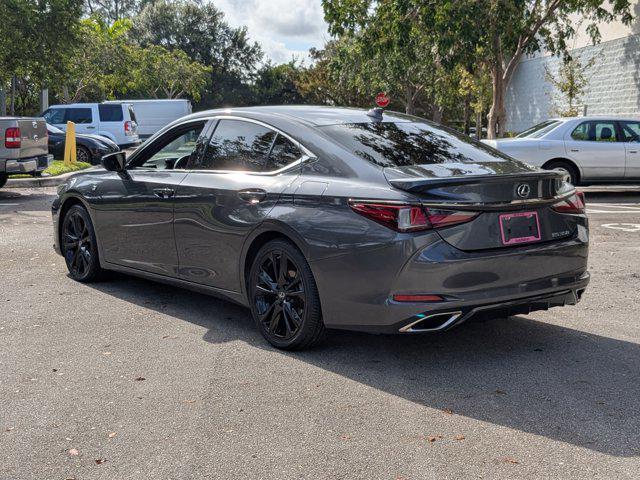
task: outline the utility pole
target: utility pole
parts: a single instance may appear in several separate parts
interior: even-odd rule
[[[4,88],[0,88],[0,116],[6,116],[6,94]]]
[[[16,78],[15,74],[14,74],[11,79],[11,89],[10,110],[10,114],[11,116],[15,115],[15,98],[16,82]]]

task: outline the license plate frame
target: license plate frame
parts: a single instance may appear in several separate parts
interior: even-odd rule
[[[541,232],[538,212],[532,211],[527,212],[522,212],[502,214],[499,217],[499,221],[502,241],[503,245],[510,245],[530,243],[541,240]],[[522,231],[526,228],[528,230],[527,234],[522,235],[514,234],[510,229],[516,228]],[[515,219],[521,224],[516,224],[512,221]],[[535,226],[535,229],[530,228]]]

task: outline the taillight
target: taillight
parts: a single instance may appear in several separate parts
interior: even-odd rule
[[[551,208],[555,211],[560,213],[573,214],[585,214],[585,198],[583,192],[576,192],[575,194],[555,204],[553,204]]]
[[[470,212],[450,210],[434,209],[426,209],[419,205],[372,203],[355,201],[351,201],[350,206],[355,212],[387,227],[397,231],[404,232],[416,231],[442,227],[468,222],[477,216],[478,212]]]
[[[5,148],[21,148],[21,133],[20,128],[16,127],[10,127],[5,130]]]
[[[124,124],[124,130],[126,135],[132,135],[134,130],[134,126],[132,121],[125,121]]]

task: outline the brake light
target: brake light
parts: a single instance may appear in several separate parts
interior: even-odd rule
[[[555,204],[550,207],[555,211],[560,213],[571,214],[585,214],[585,197],[583,192],[576,192],[575,194]]]
[[[20,128],[16,127],[10,127],[5,130],[5,148],[21,148],[21,133]]]
[[[134,130],[134,125],[132,121],[125,121],[124,123],[124,127],[125,135],[132,135]]]
[[[424,230],[454,225],[467,222],[476,217],[479,213],[475,212],[435,209],[426,209],[419,205],[374,203],[351,201],[349,206],[357,213],[396,231],[405,232]]]

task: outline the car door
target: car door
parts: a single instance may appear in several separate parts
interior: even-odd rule
[[[95,207],[96,222],[103,258],[107,262],[153,273],[170,276],[177,276],[178,262],[173,228],[175,191],[187,175],[186,162],[191,155],[197,155],[199,138],[207,120],[198,120],[175,126],[149,144],[134,153],[127,165],[126,171],[120,173],[108,172],[109,177],[99,184],[99,199]]]
[[[70,121],[74,122],[76,133],[85,134],[95,133],[98,122],[97,110],[91,106],[85,106],[81,107],[70,107],[66,108],[65,125],[66,128],[66,122]]]
[[[625,179],[634,180],[640,179],[640,121],[619,121],[621,135],[624,142],[626,153],[626,158]]]
[[[191,170],[180,186],[176,196],[174,225],[180,266],[180,275],[183,279],[233,292],[240,291],[241,274],[239,265],[242,248],[248,234],[267,217],[278,201],[281,194],[299,175],[301,163],[305,157],[304,148],[288,137],[263,124],[243,119],[221,118],[217,124],[204,153],[189,166]]]
[[[617,136],[616,122],[611,120],[586,120],[578,124],[573,130],[567,133],[565,139],[565,148],[568,157],[576,163],[581,171],[582,179],[596,181],[600,180],[623,179],[625,174],[626,154],[624,145]]]

